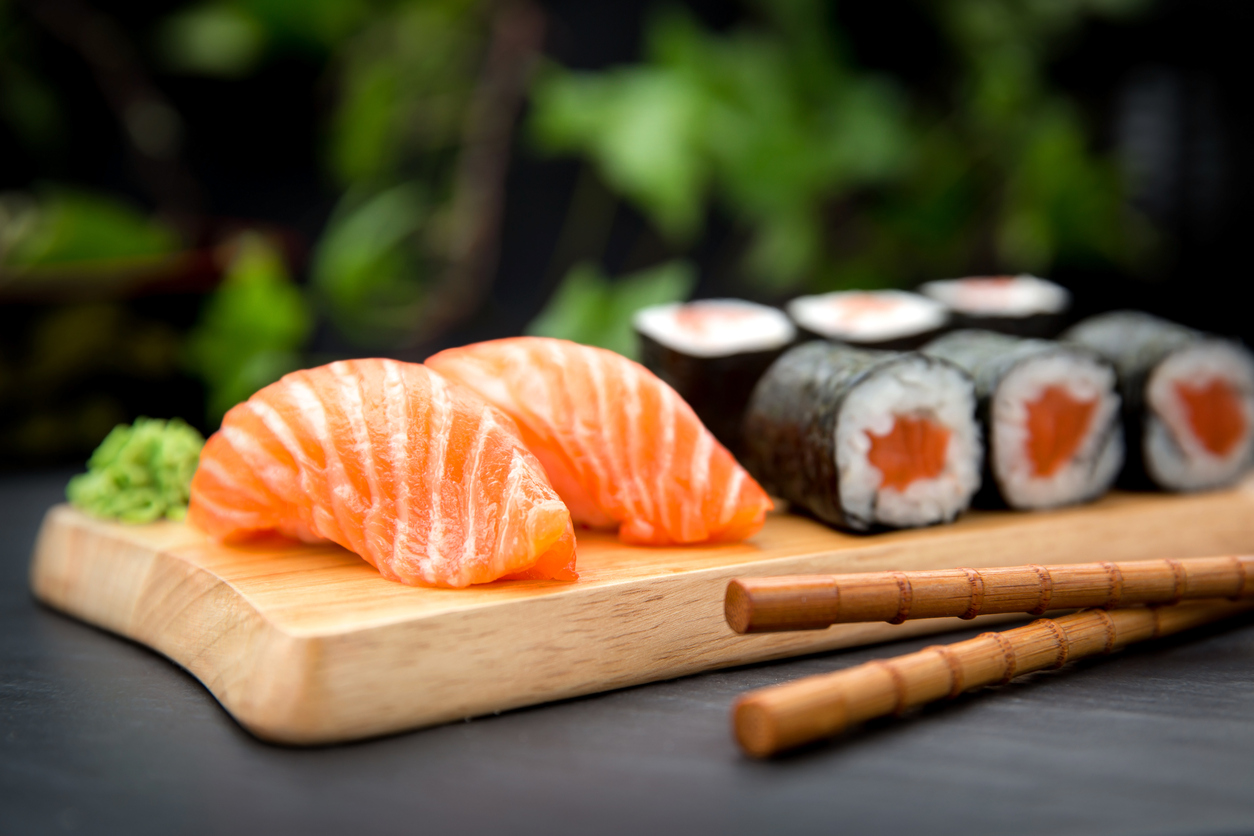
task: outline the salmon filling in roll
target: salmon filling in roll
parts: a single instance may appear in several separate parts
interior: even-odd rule
[[[894,415],[892,429],[885,435],[870,434],[870,448],[867,455],[868,462],[881,473],[883,487],[902,492],[916,481],[934,479],[943,472],[951,431],[929,418]]]
[[[1251,458],[1254,420],[1254,364],[1247,353],[1223,341],[1201,341],[1170,356],[1155,369],[1146,388],[1151,415],[1146,433],[1146,465],[1155,479],[1167,486],[1187,490],[1228,483],[1246,468]]]
[[[946,361],[918,354],[867,350],[815,340],[787,352],[774,363],[756,387],[747,410],[744,427],[747,465],[770,491],[828,523],[852,531],[922,526],[952,520],[967,508],[981,481],[982,454],[973,380],[959,368]]]
[[[958,369],[914,355],[905,355],[851,389],[836,424],[836,446],[841,495],[848,513],[886,527],[912,527],[952,520],[966,507],[979,485],[980,441],[974,418],[975,398],[969,381]]]
[[[1104,492],[1115,479],[1124,457],[1115,374],[1110,366],[1076,353],[1047,353],[1020,362],[1005,375],[991,400],[991,467],[1007,504],[1016,508],[1047,508],[1091,498]]]
[[[956,364],[974,377],[980,405],[978,410],[988,440],[987,475],[979,503],[987,506],[1026,509],[1048,508],[1093,499],[1106,491],[1117,476],[1125,456],[1116,369],[1095,351],[1045,340],[1025,339],[991,331],[970,329],[952,332],[925,346],[923,352]]]

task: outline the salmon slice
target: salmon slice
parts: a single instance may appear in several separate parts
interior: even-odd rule
[[[946,426],[923,416],[895,415],[891,429],[887,434],[879,435],[868,432],[870,446],[867,455],[868,462],[882,473],[882,487],[902,492],[916,481],[934,479],[944,471],[948,445],[952,433]]]
[[[1029,460],[1037,477],[1051,477],[1070,462],[1088,433],[1092,418],[1098,404],[1096,399],[1077,399],[1063,386],[1052,385],[1046,387],[1038,399],[1024,403],[1027,414],[1028,435],[1026,445]]]
[[[1210,453],[1217,456],[1227,456],[1245,436],[1246,426],[1239,394],[1226,380],[1213,378],[1199,384],[1182,381],[1175,384],[1176,392],[1186,408],[1190,425],[1197,438]]]
[[[379,359],[345,361],[289,374],[228,412],[219,431],[207,441],[192,483],[188,520],[217,540],[231,542],[273,532],[311,542],[331,540],[363,557],[389,579],[413,585],[460,587],[505,578],[575,579],[574,537],[570,516],[535,456],[525,448],[514,421],[470,392],[418,364]]]
[[[522,337],[486,342],[444,351],[426,360],[428,366],[470,388],[516,420],[526,444],[542,462],[556,490],[568,506],[575,521],[593,527],[617,527],[620,538],[628,543],[658,545],[741,540],[759,530],[772,503],[762,489],[715,439],[677,393],[647,369],[613,352],[550,338]]]

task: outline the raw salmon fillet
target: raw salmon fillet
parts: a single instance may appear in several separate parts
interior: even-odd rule
[[[537,455],[576,522],[595,527],[617,527],[621,539],[630,543],[658,545],[741,540],[759,530],[772,503],[762,489],[715,439],[677,393],[647,369],[613,352],[550,338],[522,337],[480,343],[442,352],[426,360],[428,366],[470,388],[514,418],[528,447]]]
[[[206,442],[191,488],[188,520],[216,539],[231,542],[271,531],[308,541],[331,540],[358,554],[390,579],[406,583],[459,587],[508,577],[575,579],[572,519],[534,456],[525,448],[513,421],[478,397],[419,364],[367,358],[291,373],[228,412],[219,431]]]

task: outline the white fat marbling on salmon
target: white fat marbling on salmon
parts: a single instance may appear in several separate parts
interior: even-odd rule
[[[220,431],[224,439],[239,456],[252,467],[251,473],[255,475],[268,492],[283,501],[293,502],[300,493],[300,476],[295,470],[279,460],[254,436],[235,426],[224,426]],[[236,477],[232,482],[233,486],[239,484],[242,480]]]
[[[545,386],[560,389],[562,401],[554,399],[547,401],[549,412],[544,418],[543,425],[538,428],[546,439],[552,436],[552,428],[567,425],[573,427],[575,448],[572,458],[577,472],[585,482],[591,481],[593,487],[592,494],[601,504],[605,504],[607,498],[603,492],[612,481],[598,452],[599,446],[594,447],[589,441],[595,433],[588,424],[596,424],[594,420],[580,420],[580,411],[574,404],[574,394],[571,387],[572,379],[567,366],[567,357],[558,344],[545,344],[546,359],[559,371],[556,375],[529,375],[529,359],[534,355],[521,349],[514,354],[521,357],[512,370],[515,379],[524,380],[533,378],[543,382]],[[564,408],[565,415],[560,415],[552,411],[560,402]],[[559,450],[567,445],[553,444]]]
[[[427,544],[428,565],[424,569],[424,580],[430,580],[436,572],[444,570],[446,558],[444,551],[445,518],[442,498],[451,412],[446,384],[439,377],[433,377],[431,382],[432,432],[432,448],[427,460],[428,483],[431,487],[430,505],[432,509]]]
[[[662,445],[658,453],[658,462],[660,466],[656,468],[654,481],[657,497],[665,497],[668,479],[674,467],[676,440],[675,404],[673,399],[664,396],[659,399],[661,406],[659,421],[662,428]],[[668,502],[659,502],[659,518],[664,529],[668,531],[676,530],[676,512]]]
[[[512,421],[467,390],[456,387],[421,365],[382,360],[357,360],[292,374],[227,413],[222,429],[207,441],[193,485],[188,519],[214,537],[225,540],[271,531],[307,540],[328,539],[359,553],[386,577],[410,583],[462,586],[535,570],[538,559],[550,552],[538,577],[574,577],[570,519],[537,460],[524,446]]]
[[[475,487],[475,480],[480,473],[482,459],[489,432],[494,426],[490,412],[481,416],[477,431],[471,463],[464,478],[469,496],[466,519],[466,536],[464,540],[462,559],[466,562],[473,560],[477,552],[478,524],[478,512],[485,509],[478,508],[480,496]]]
[[[313,530],[333,526],[333,518],[329,510],[319,500],[317,492],[321,486],[321,467],[309,457],[303,445],[283,418],[275,409],[259,397],[255,396],[239,408],[250,410],[263,424],[285,449],[297,465],[302,495],[312,504],[314,519],[309,521],[309,527]]]
[[[294,380],[289,388],[290,398],[294,402],[300,420],[308,423],[313,438],[321,445],[327,470],[331,511],[339,529],[349,539],[348,548],[359,554],[369,553],[359,528],[353,524],[353,517],[364,513],[364,505],[347,474],[333,439],[329,432],[326,409],[318,393],[302,380]]]
[[[392,544],[392,563],[397,565],[408,552],[411,525],[409,517],[409,413],[407,393],[399,364],[393,361],[383,361],[386,427],[391,429],[388,452],[392,472],[394,521],[395,527]]]
[[[605,350],[547,338],[513,338],[448,350],[428,359],[426,365],[472,389],[514,418],[524,429],[524,438],[550,470],[556,490],[567,502],[576,521],[595,526],[617,524],[623,540],[648,544],[687,543],[743,538],[758,530],[771,501],[704,427],[676,392],[640,365]]]
[[[339,393],[342,399],[342,413],[351,431],[352,448],[358,458],[362,460],[361,468],[366,480],[368,496],[358,498],[365,501],[365,518],[362,526],[363,536],[369,543],[366,549],[374,554],[381,551],[379,539],[378,519],[382,509],[381,495],[377,475],[378,466],[374,457],[374,451],[365,417],[365,410],[361,392],[361,377],[351,373],[351,367],[346,361],[330,364],[329,368],[340,384]]]
[[[630,460],[629,474],[640,502],[640,511],[643,516],[651,519],[657,516],[657,510],[649,491],[644,484],[648,469],[645,457],[653,452],[645,451],[642,441],[642,433],[629,431],[627,449]],[[640,377],[630,376],[623,381],[627,394],[624,404],[625,411],[624,420],[628,427],[641,425],[645,418],[641,402]]]

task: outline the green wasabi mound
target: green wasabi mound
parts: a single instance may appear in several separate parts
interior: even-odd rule
[[[94,452],[88,462],[88,472],[73,477],[67,487],[67,498],[73,505],[94,516],[132,523],[147,523],[162,518],[181,520],[186,514],[191,481],[205,440],[197,430],[178,418],[167,420],[140,417],[131,425],[120,424],[114,428]]]

